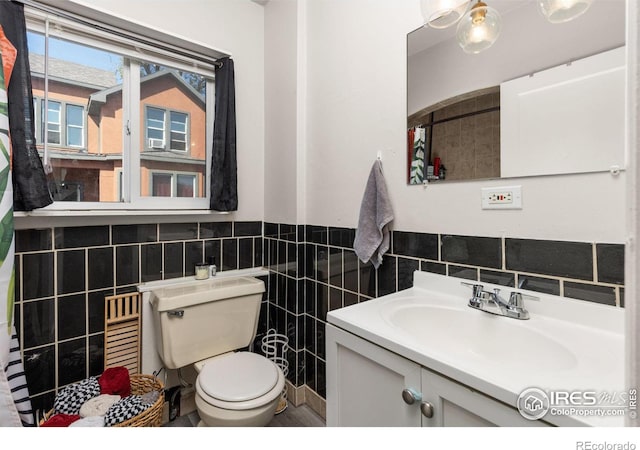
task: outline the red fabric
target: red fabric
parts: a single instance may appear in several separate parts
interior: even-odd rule
[[[14,66],[17,55],[17,50],[8,39],[5,35],[2,27],[0,25],[0,51],[2,55],[3,68],[5,85],[5,89],[8,88],[10,79]]]
[[[410,183],[411,171],[411,166],[413,158],[413,147],[415,136],[415,128],[410,128],[408,131],[407,164],[407,182]]]
[[[52,416],[46,421],[39,426],[44,427],[67,427],[74,422],[80,419],[80,415],[71,415],[59,413]]]
[[[120,366],[118,367],[108,368],[103,373],[98,380],[101,390],[101,394],[119,395],[123,398],[129,396],[131,392],[129,370],[124,367]]]

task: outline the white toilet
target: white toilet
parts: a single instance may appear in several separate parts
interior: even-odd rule
[[[264,286],[264,282],[252,277],[239,277],[202,280],[187,284],[153,290],[150,300],[154,314],[156,339],[158,352],[166,368],[175,369],[193,364],[198,374],[195,384],[195,400],[202,426],[264,426],[272,420],[285,384],[285,378],[281,370],[275,363],[261,355],[239,350],[248,347],[255,337]]]

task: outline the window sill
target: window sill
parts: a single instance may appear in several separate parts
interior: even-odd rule
[[[14,217],[85,217],[108,216],[124,216],[132,217],[139,216],[169,216],[178,215],[182,216],[193,215],[227,215],[231,212],[225,212],[206,210],[137,210],[133,209],[103,210],[98,209],[90,210],[51,210],[18,211],[14,212]]]

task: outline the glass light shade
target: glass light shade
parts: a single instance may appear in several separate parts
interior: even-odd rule
[[[421,0],[421,4],[422,14],[425,20],[425,24],[433,28],[442,29],[453,25],[458,22],[467,10],[471,0]]]
[[[499,36],[502,27],[500,15],[496,10],[481,3],[474,6],[463,18],[458,24],[457,31],[457,35],[458,43],[466,53],[476,54],[492,46]]]
[[[548,21],[552,23],[561,23],[569,21],[583,14],[590,6],[593,0],[539,0],[538,4],[541,11]]]

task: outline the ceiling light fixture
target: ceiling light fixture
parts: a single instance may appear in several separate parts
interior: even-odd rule
[[[502,27],[501,22],[501,18],[498,12],[479,0],[458,24],[456,35],[459,44],[466,53],[476,54],[492,46],[499,36]]]
[[[548,21],[552,23],[561,23],[569,21],[583,14],[590,6],[593,0],[539,0],[538,4],[541,11]]]
[[[472,0],[421,0],[421,7],[426,26],[439,29],[447,28],[458,23],[456,35],[459,43],[465,52],[475,54],[487,49],[496,41],[502,28],[501,17],[497,10],[490,7],[485,3],[479,0],[469,9]],[[563,23],[574,19],[587,11],[594,0],[536,0],[539,9],[547,20],[551,23]]]
[[[422,14],[425,20],[425,24],[433,28],[440,29],[446,28],[453,25],[459,21],[466,12],[472,0],[421,0],[421,4]]]

